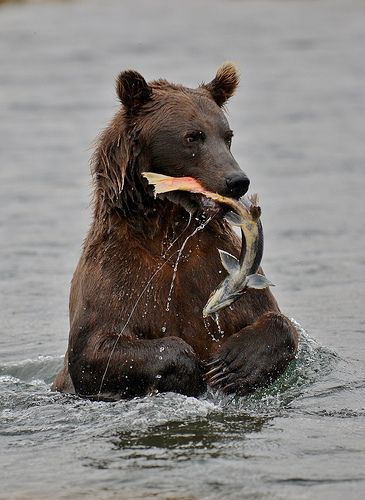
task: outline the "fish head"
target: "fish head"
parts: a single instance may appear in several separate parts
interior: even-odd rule
[[[230,305],[238,299],[243,294],[243,290],[239,291],[235,291],[231,289],[230,285],[230,281],[226,278],[210,296],[203,310],[203,317],[205,318],[219,312],[222,309]]]

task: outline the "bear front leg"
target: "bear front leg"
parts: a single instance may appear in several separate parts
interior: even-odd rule
[[[209,371],[203,376],[210,386],[221,390],[225,393],[235,393],[239,395],[246,395],[254,391],[258,388],[268,386],[285,371],[290,361],[295,358],[298,345],[298,332],[290,320],[280,313],[269,312],[261,317],[253,324],[246,327],[228,338],[219,349],[214,358],[208,365]]]
[[[158,392],[175,392],[190,396],[197,396],[204,392],[206,385],[202,377],[203,373],[202,366],[192,348],[184,341],[177,337],[168,337],[160,339],[140,340],[108,335],[105,339],[94,344],[92,338],[86,344],[84,350],[75,355],[78,350],[74,348],[69,355],[69,370],[77,395],[95,399],[109,399],[132,398]]]

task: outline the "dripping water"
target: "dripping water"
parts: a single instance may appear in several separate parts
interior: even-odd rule
[[[217,313],[215,313],[213,317],[218,329],[218,332],[220,336],[220,339],[223,339],[224,337],[224,332],[220,324],[219,319],[219,314]]]
[[[189,218],[187,223],[183,230],[178,234],[168,246],[164,253],[162,255],[163,258],[165,258],[167,254],[174,245],[178,240],[185,232],[189,227],[191,223],[192,218],[192,214],[190,212],[189,214]]]
[[[210,327],[209,320],[206,318],[204,318],[203,321],[206,331],[207,329],[208,334],[214,342],[219,342],[219,339],[216,338],[213,333]]]
[[[186,245],[189,240],[190,239],[196,234],[200,231],[204,229],[210,221],[211,221],[212,217],[209,217],[203,222],[185,239],[178,252],[178,253],[173,270],[173,274],[168,295],[167,300],[166,307],[166,311],[169,311],[172,294],[176,278],[178,266],[183,252]]]
[[[207,318],[204,318],[203,321],[205,327],[209,335],[212,339],[214,342],[219,343],[224,337],[224,331],[221,326],[219,322],[218,315],[218,313],[216,313],[213,318],[214,321],[217,327],[218,333],[218,338],[215,336],[212,330],[212,326]]]

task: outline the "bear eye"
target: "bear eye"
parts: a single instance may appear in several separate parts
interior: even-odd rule
[[[201,131],[192,131],[194,132],[189,132],[185,137],[186,142],[190,144],[191,143],[201,141],[202,143],[205,139],[205,134]]]
[[[228,148],[230,149],[231,148],[232,140],[234,133],[233,135],[233,131],[230,130],[230,131],[225,134],[225,139],[224,139],[226,143]]]

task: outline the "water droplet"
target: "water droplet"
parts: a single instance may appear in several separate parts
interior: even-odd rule
[[[159,350],[161,351],[159,352],[163,352],[165,349],[164,345],[163,347],[162,345]]]
[[[162,356],[159,356],[159,360],[162,360],[163,359]]]
[[[157,374],[155,378],[157,379],[161,379],[162,377],[162,375],[158,374],[158,376]]]
[[[214,316],[214,320],[217,326],[219,334],[220,334],[220,338],[223,339],[224,337],[224,331],[221,327],[220,323],[219,322],[219,317],[218,313],[215,313]]]
[[[166,331],[166,326],[163,326],[161,329],[164,334]],[[164,350],[164,348],[160,348],[160,350],[161,352],[161,349]]]

